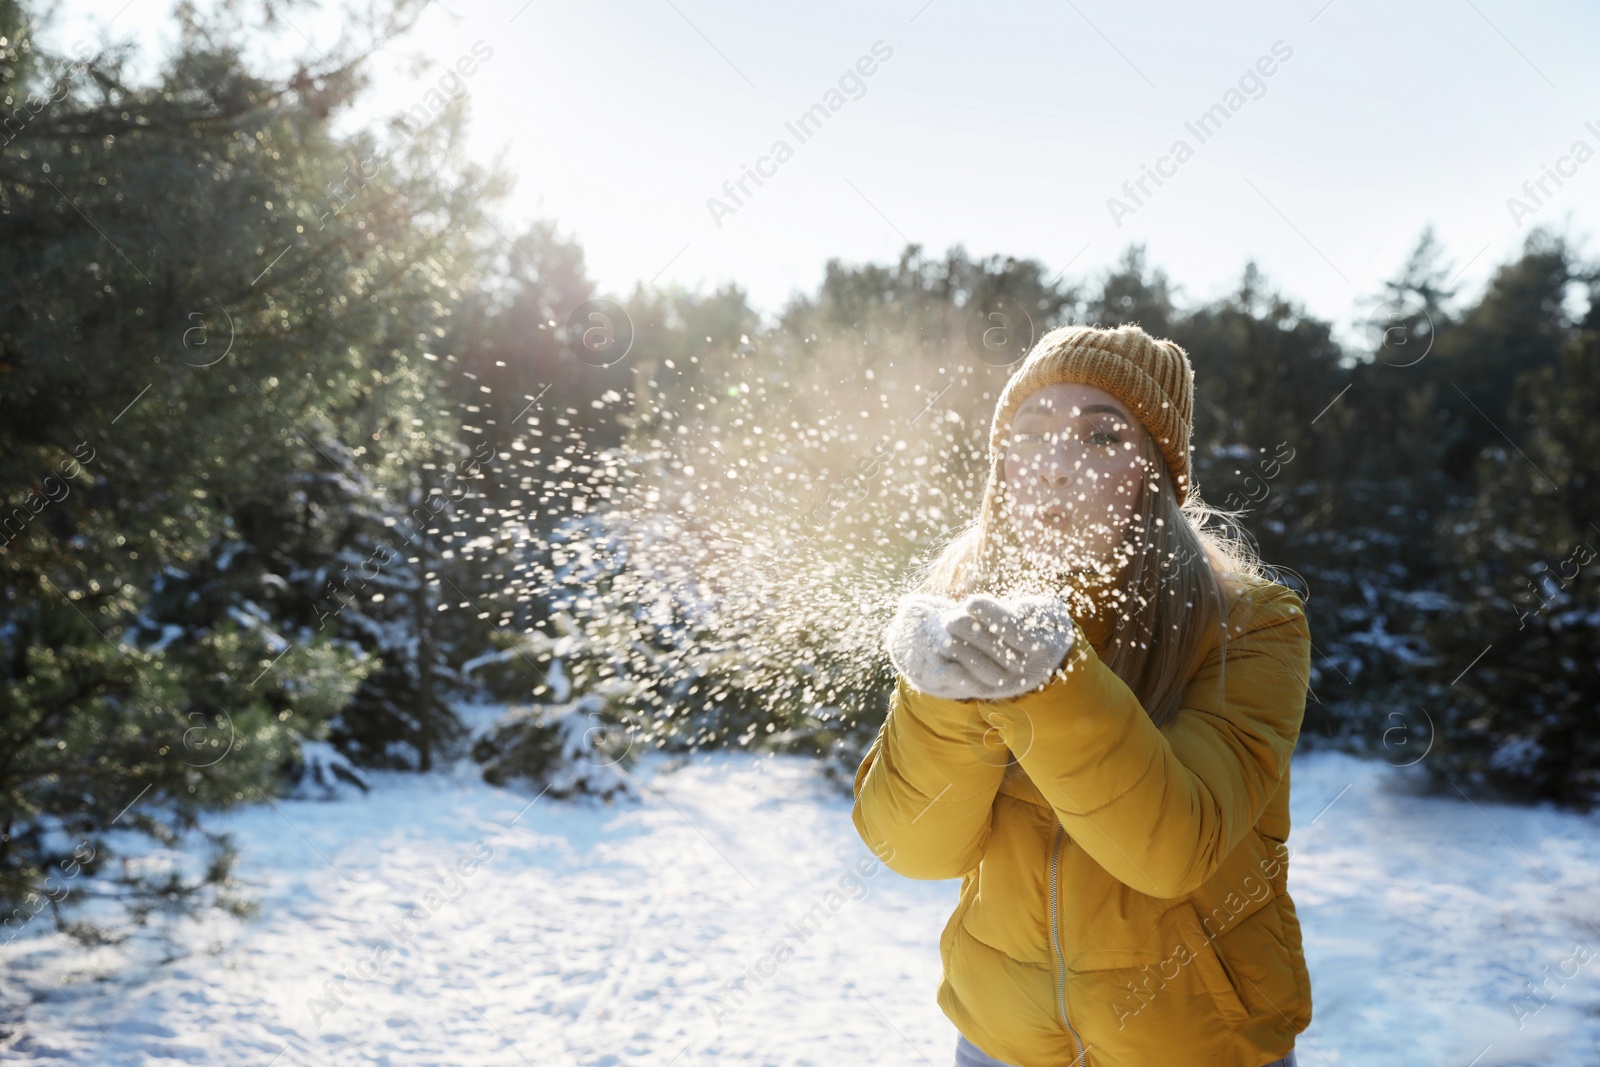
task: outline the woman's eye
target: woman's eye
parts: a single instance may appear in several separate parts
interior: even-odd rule
[[[1019,444],[1037,445],[1070,439],[1070,435],[1063,433],[1050,433],[1039,431],[1015,431],[1013,435],[1013,442]],[[1088,439],[1093,445],[1110,448],[1120,443],[1120,437],[1109,431],[1091,431]]]

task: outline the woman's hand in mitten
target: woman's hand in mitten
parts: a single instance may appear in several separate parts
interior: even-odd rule
[[[1008,679],[1001,667],[970,645],[953,637],[947,629],[947,623],[965,617],[966,612],[952,600],[923,594],[910,594],[902,598],[896,614],[884,632],[884,644],[897,671],[917,690],[946,699],[984,699]]]
[[[986,684],[980,699],[997,700],[1027,693],[1044,685],[1061,665],[1072,646],[1075,635],[1074,621],[1062,600],[1045,596],[1027,596],[1006,600],[975,594],[961,603],[959,612],[947,619],[946,630],[959,645],[949,653],[964,663],[975,663],[1000,673],[998,679],[978,668],[972,673]]]

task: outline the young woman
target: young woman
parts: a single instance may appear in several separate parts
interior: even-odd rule
[[[959,902],[939,939],[945,972],[936,999],[960,1033],[957,1065],[1120,1067],[1295,1067],[1294,1041],[1311,1020],[1310,988],[1295,909],[1287,891],[1290,767],[1308,695],[1310,636],[1301,598],[1265,577],[1247,548],[1204,525],[1211,512],[1190,493],[1193,374],[1185,351],[1132,325],[1113,329],[1068,326],[1045,335],[1008,382],[996,406],[990,436],[991,469],[980,513],[927,567],[884,635],[898,677],[885,722],[856,774],[853,823],[886,865],[908,878],[961,878]]]

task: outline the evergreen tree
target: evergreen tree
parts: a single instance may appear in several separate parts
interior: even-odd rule
[[[1438,715],[1438,749],[1428,764],[1438,779],[1482,784],[1516,795],[1587,806],[1600,801],[1600,584],[1600,433],[1593,414],[1600,409],[1600,317],[1591,312],[1590,322],[1567,344],[1558,364],[1531,369],[1520,379],[1504,425],[1508,440],[1486,448],[1477,465],[1479,489],[1471,506],[1442,526],[1443,549],[1456,561],[1457,608],[1440,620],[1432,635],[1448,671],[1460,677],[1433,685],[1428,706]]]
[[[20,106],[29,115],[0,158],[0,260],[10,284],[0,293],[0,481],[7,535],[0,559],[0,878],[0,914],[32,915],[66,864],[93,868],[106,860],[110,830],[142,830],[168,842],[195,828],[205,807],[259,800],[343,706],[376,660],[352,635],[317,630],[312,575],[349,544],[330,517],[454,442],[456,419],[445,376],[425,355],[449,327],[450,294],[466,286],[480,253],[468,221],[505,189],[503,179],[471,170],[441,181],[435,161],[462,127],[458,106],[420,130],[400,121],[383,130],[335,135],[330,119],[359,89],[359,53],[277,77],[251,71],[232,42],[247,38],[226,6],[209,23],[181,7],[178,48],[150,85],[133,82],[123,53],[74,58],[44,54],[17,8],[8,5],[1,81],[7,113]],[[130,888],[131,899],[187,900],[227,878],[224,862]]]
[[[1440,330],[1431,355],[1414,367],[1420,378],[1433,384],[1439,419],[1438,431],[1444,440],[1444,470],[1459,492],[1472,493],[1476,458],[1484,447],[1501,439],[1494,426],[1503,422],[1517,379],[1526,371],[1556,363],[1573,326],[1566,308],[1570,290],[1583,279],[1566,239],[1538,226],[1527,236],[1520,256],[1496,270],[1485,292],[1462,317],[1457,328]]]

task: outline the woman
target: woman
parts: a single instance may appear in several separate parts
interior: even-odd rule
[[[1193,375],[1184,349],[1131,325],[1112,329],[1066,326],[1044,335],[1001,392],[991,425],[989,477],[980,513],[927,567],[884,635],[898,677],[886,720],[855,776],[854,824],[888,867],[909,878],[962,880],[959,902],[939,939],[945,972],[936,999],[959,1032],[957,1065],[1140,1067],[1295,1067],[1293,1045],[1311,1019],[1310,991],[1295,910],[1287,892],[1289,771],[1308,692],[1310,637],[1302,602],[1290,589],[1265,579],[1247,549],[1202,525],[1212,512],[1190,496]]]

